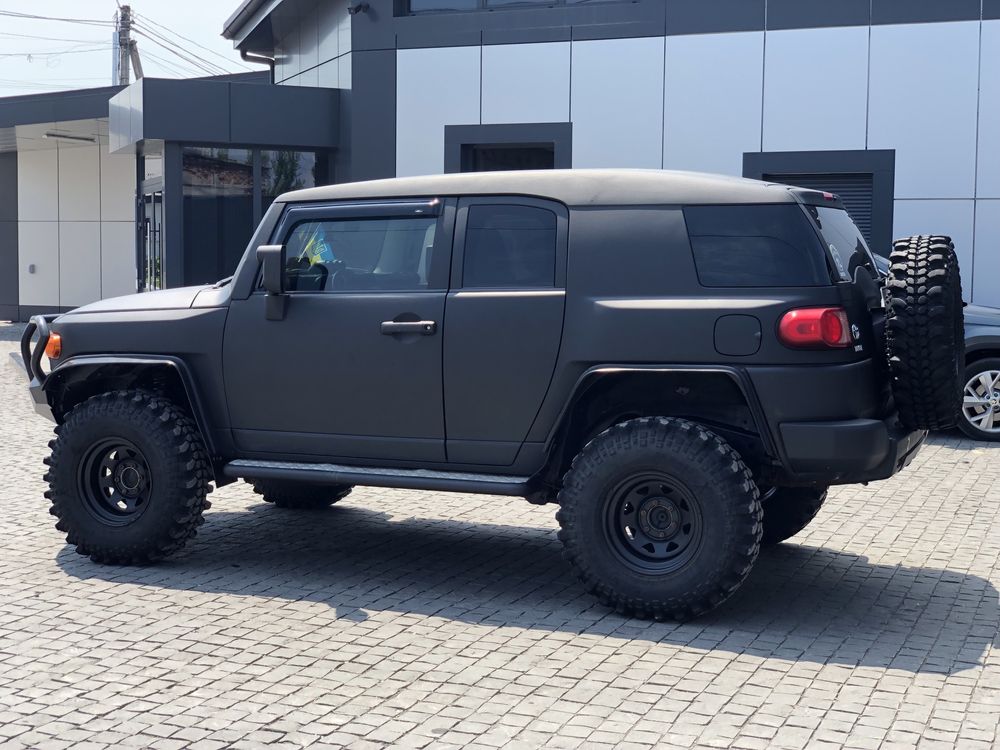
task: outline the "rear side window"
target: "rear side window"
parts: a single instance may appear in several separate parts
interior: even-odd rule
[[[857,268],[864,267],[873,277],[878,278],[878,271],[864,237],[845,209],[808,205],[807,209],[813,217],[829,249],[841,280],[853,281]]]
[[[467,224],[463,272],[463,288],[501,287],[553,287],[555,282],[557,217],[552,211],[536,207],[515,205],[472,205],[469,210]]]
[[[751,205],[701,206],[685,207],[684,213],[699,280],[705,287],[781,287],[830,285],[830,276],[823,248],[808,218],[798,205],[790,204],[771,205]]]

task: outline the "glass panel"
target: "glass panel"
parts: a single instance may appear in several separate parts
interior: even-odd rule
[[[702,285],[709,287],[771,287],[828,285],[830,278],[822,246],[806,216],[798,205],[712,206],[685,207],[684,212],[698,276]]]
[[[376,290],[407,291],[427,289],[432,257],[437,220],[431,217],[328,220],[303,222],[293,228],[286,241],[286,288],[290,291],[315,291],[340,292]]]
[[[321,174],[322,160],[317,158],[317,152],[286,150],[261,150],[261,184],[262,213],[266,210],[277,197],[285,192],[312,187],[325,183],[325,175]]]
[[[486,10],[500,8],[542,6],[557,6],[587,4],[626,3],[631,3],[635,0],[409,0],[408,9],[410,13],[425,13],[457,11]]]
[[[554,145],[550,143],[538,143],[536,144],[472,144],[464,145],[462,151],[462,172],[512,170],[554,169]]]
[[[162,239],[162,192],[159,191],[143,195],[142,212],[142,275],[140,292],[163,289]]]
[[[553,287],[555,279],[556,236],[556,215],[551,211],[535,207],[511,205],[475,205],[469,209],[464,256],[463,287]]]
[[[866,268],[873,277],[878,278],[878,271],[871,256],[868,246],[861,232],[845,209],[811,206],[807,207],[816,222],[830,250],[842,280],[853,281],[856,269],[860,267]]]
[[[182,155],[183,183],[183,239],[186,285],[212,282],[232,274],[243,254],[253,229],[253,159],[251,150],[211,147],[185,146]]]

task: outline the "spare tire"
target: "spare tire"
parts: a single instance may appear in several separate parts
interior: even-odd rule
[[[951,238],[943,236],[915,236],[894,241],[886,285],[887,320],[886,329],[886,346],[894,398],[901,422],[910,429],[942,429],[956,426],[961,412],[964,359],[964,320],[959,267]]]

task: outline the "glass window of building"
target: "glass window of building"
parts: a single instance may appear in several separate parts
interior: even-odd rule
[[[279,150],[262,150],[260,154],[261,162],[261,190],[262,212],[266,210],[277,197],[285,192],[322,185],[326,182],[323,166],[323,160],[318,158],[316,153],[311,151]]]
[[[184,275],[186,284],[209,283],[232,273],[242,255],[253,230],[254,217],[253,202],[253,154],[251,150],[220,147],[184,146],[182,154],[183,188],[183,237],[185,264]]]

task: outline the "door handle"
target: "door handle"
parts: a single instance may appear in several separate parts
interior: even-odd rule
[[[381,333],[385,335],[410,334],[432,335],[436,332],[437,324],[435,321],[420,320],[422,321],[385,321],[381,323],[380,328]]]

